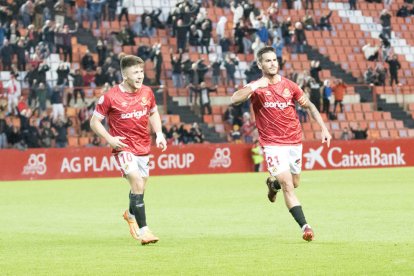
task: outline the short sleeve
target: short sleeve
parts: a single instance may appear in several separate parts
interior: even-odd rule
[[[96,107],[94,111],[94,115],[102,119],[104,119],[108,113],[108,112],[110,108],[110,98],[107,96],[109,95],[102,95],[98,100]]]
[[[150,113],[156,112],[157,110],[157,105],[155,100],[155,96],[153,92],[151,90],[151,94],[150,109]]]
[[[293,92],[293,99],[298,102],[301,106],[303,106],[307,104],[308,100],[303,91],[298,85],[292,82],[291,84],[291,88]]]

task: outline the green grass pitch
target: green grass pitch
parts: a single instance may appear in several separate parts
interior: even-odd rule
[[[131,238],[126,224],[121,216],[128,203],[128,183],[120,178],[38,181],[0,182],[0,275],[414,275],[414,168],[394,168],[303,172],[301,185],[296,191],[306,215],[316,234],[316,240],[309,243],[302,240],[299,228],[284,205],[283,197],[279,193],[275,205],[267,201],[267,189],[264,183],[267,174],[261,173],[151,177],[145,198],[148,222],[153,231],[161,238],[159,243],[143,247]]]

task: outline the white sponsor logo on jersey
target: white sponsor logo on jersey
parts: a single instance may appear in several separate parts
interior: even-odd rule
[[[147,108],[145,108],[145,109],[137,111],[135,111],[135,110],[129,113],[127,113],[121,114],[121,119],[126,119],[133,118],[133,117],[138,119],[147,114]]]
[[[23,171],[23,175],[36,174],[41,175],[45,174],[47,170],[46,161],[46,155],[44,154],[31,154],[26,165],[24,167]]]
[[[216,149],[213,157],[210,161],[209,167],[211,168],[222,167],[227,168],[231,166],[231,160],[230,153],[231,155],[230,149],[226,147],[227,148],[218,148]]]
[[[267,108],[278,108],[283,110],[284,109],[290,106],[288,105],[291,105],[291,101],[287,102],[264,102],[264,107]]]

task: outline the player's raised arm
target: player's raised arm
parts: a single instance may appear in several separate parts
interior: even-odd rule
[[[304,94],[303,97],[306,97],[302,102],[303,102],[302,107],[306,109],[313,119],[320,125],[321,129],[321,136],[322,144],[326,142],[328,147],[330,146],[330,141],[332,137],[323,121],[323,120],[319,112],[315,106]]]
[[[103,118],[100,118],[94,114],[91,119],[90,122],[90,126],[93,131],[99,136],[105,139],[108,143],[113,149],[119,149],[127,146],[126,144],[121,141],[126,138],[118,136],[114,137],[108,133],[108,132],[105,128],[102,123]]]
[[[237,105],[242,103],[250,98],[250,97],[254,92],[256,90],[259,88],[267,87],[269,85],[269,81],[267,78],[263,77],[258,80],[250,83],[246,85],[246,86],[239,90],[234,93],[231,98],[231,103]]]
[[[162,125],[160,116],[158,110],[154,110],[156,111],[152,112],[149,118],[150,123],[152,128],[156,134],[156,146],[164,151],[167,149],[167,143],[164,136],[162,132]]]

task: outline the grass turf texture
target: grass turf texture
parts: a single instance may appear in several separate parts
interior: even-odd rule
[[[394,168],[303,172],[301,186],[296,191],[302,203],[306,217],[315,230],[316,241],[309,243],[302,240],[299,228],[284,205],[283,197],[279,193],[275,205],[267,201],[267,189],[264,182],[267,175],[260,173],[184,176],[151,177],[145,198],[148,222],[152,229],[161,239],[158,244],[143,247],[130,237],[127,225],[121,216],[128,203],[128,184],[121,178],[11,182],[0,182],[0,275],[7,275],[345,275],[405,275],[412,275],[414,268],[414,237],[412,233],[412,224],[414,220],[414,168]]]

